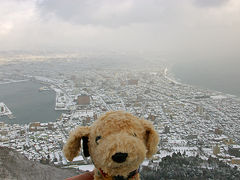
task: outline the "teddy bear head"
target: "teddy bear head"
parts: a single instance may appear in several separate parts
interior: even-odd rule
[[[157,147],[159,139],[158,135],[153,126],[150,122],[143,119],[140,119],[128,113],[120,111],[114,112],[109,112],[102,116],[90,126],[78,127],[70,133],[70,137],[64,147],[64,153],[66,158],[71,161],[75,157],[79,154],[81,143],[81,138],[83,141],[83,150],[86,157],[90,156],[96,168],[100,171],[110,176],[121,176],[125,177],[129,176],[129,173],[136,171],[145,158],[145,157],[150,158],[157,151]]]

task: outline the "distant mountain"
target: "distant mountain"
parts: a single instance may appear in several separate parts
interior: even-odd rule
[[[44,165],[38,162],[28,160],[28,159],[14,150],[11,149],[6,147],[0,147],[0,179],[3,180],[61,180],[66,178],[69,177],[77,175],[76,171],[72,169],[71,170],[67,169],[62,169],[47,165]]]

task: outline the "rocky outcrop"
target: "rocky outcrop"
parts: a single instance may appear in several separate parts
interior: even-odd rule
[[[6,147],[0,147],[0,179],[7,180],[60,180],[64,179],[68,177],[74,176],[78,174],[75,170],[71,169],[72,170],[66,169],[62,169],[47,165],[44,165],[38,162],[28,160],[28,159],[16,151]]]

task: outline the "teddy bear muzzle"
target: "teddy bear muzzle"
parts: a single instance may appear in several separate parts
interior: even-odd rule
[[[94,142],[95,147],[91,149],[91,156],[96,168],[104,175],[110,176],[117,180],[122,178],[125,180],[130,175],[135,171],[134,175],[137,174],[137,171],[140,165],[146,156],[146,146],[141,138],[131,135],[132,133],[122,132],[120,133],[109,134],[109,136],[102,136],[101,140],[97,144]]]
[[[107,167],[109,169],[116,169],[120,170],[126,167],[127,169],[130,168],[131,170],[135,170],[140,164],[144,159],[146,155],[146,147],[141,139],[122,132],[123,133],[118,133],[112,134],[107,137],[106,136],[99,141],[99,144],[95,146],[94,150],[91,155],[92,159],[99,168]],[[135,167],[132,169],[129,167],[133,167],[131,166]]]

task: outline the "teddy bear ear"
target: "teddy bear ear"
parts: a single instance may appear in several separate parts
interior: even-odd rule
[[[157,151],[157,147],[159,142],[159,136],[157,132],[155,131],[154,127],[151,122],[150,122],[146,120],[142,120],[142,123],[145,129],[145,141],[147,149],[147,153],[146,156],[147,158],[151,158]]]
[[[79,154],[81,146],[81,139],[84,139],[84,148],[86,148],[86,138],[87,140],[90,132],[90,127],[86,126],[84,127],[78,126],[71,132],[69,137],[66,143],[63,148],[63,151],[66,158],[70,161],[72,161],[74,157],[75,157]]]

